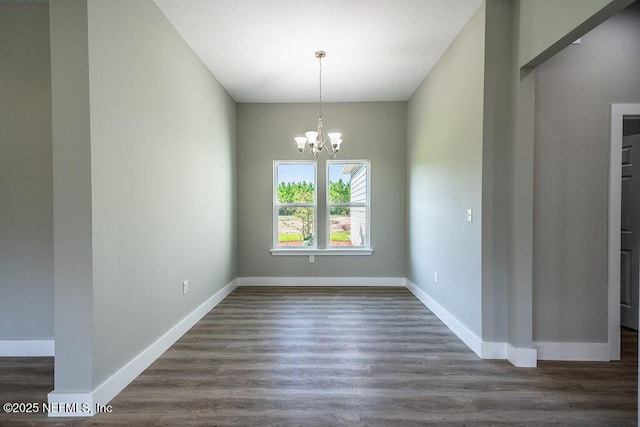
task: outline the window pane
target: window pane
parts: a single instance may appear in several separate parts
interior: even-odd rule
[[[351,175],[347,173],[343,173],[343,169],[347,165],[343,164],[329,164],[329,203],[350,203],[350,187]]]
[[[310,207],[298,207],[296,208],[280,208],[278,214],[278,246],[313,246],[314,242],[314,208]]]
[[[315,169],[315,164],[277,164],[277,171],[278,193],[278,203],[314,203],[315,191],[314,193]]]
[[[329,165],[329,203],[367,203],[366,163],[334,163]]]
[[[366,207],[353,207],[349,208],[341,207],[330,208],[330,246],[366,246]]]

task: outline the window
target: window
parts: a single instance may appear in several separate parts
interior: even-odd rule
[[[274,161],[273,178],[273,245],[270,252],[274,255],[371,255],[373,250],[370,246],[370,162],[366,160],[327,160],[326,169],[318,170],[317,161]]]
[[[304,247],[309,248],[316,248],[317,201],[316,184],[316,163],[303,161],[280,162],[276,161],[274,165],[274,248]]]
[[[327,161],[327,213],[328,227],[327,248],[369,247],[369,208],[370,202],[369,181],[370,165],[368,161],[354,161]]]

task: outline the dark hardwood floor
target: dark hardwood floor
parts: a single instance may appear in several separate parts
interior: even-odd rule
[[[514,368],[508,362],[481,360],[404,288],[238,288],[111,402],[113,412],[88,419],[48,419],[45,414],[19,415],[0,413],[0,425],[246,425],[251,426],[278,425],[327,426],[331,425],[392,426],[440,424],[467,425],[636,425],[637,415],[637,333],[623,329],[622,361],[608,363],[540,362],[537,369]],[[0,402],[43,402],[53,387],[53,358],[0,358]]]

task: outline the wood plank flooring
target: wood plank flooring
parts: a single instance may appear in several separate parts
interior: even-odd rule
[[[0,413],[0,425],[202,425],[399,426],[439,424],[462,425],[636,425],[637,416],[637,332],[623,331],[623,361],[610,363],[540,362],[537,369],[514,368],[508,362],[480,360],[412,295],[404,288],[258,288],[242,287],[232,293],[111,402],[114,412],[87,419],[48,419],[45,414],[17,415]],[[53,389],[52,358],[22,359],[0,359],[0,403],[19,401],[46,402],[46,394]]]

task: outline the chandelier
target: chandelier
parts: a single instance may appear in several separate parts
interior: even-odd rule
[[[318,118],[317,131],[309,131],[305,132],[305,137],[295,137],[296,144],[302,158],[308,158],[312,156],[317,159],[320,153],[324,150],[331,159],[335,159],[339,151],[342,140],[341,138],[342,134],[337,132],[331,132],[327,134],[329,138],[329,143],[327,144],[323,127],[322,114],[322,58],[326,57],[326,52],[322,51],[314,52],[319,61],[319,113]],[[309,150],[305,150],[308,144]]]

